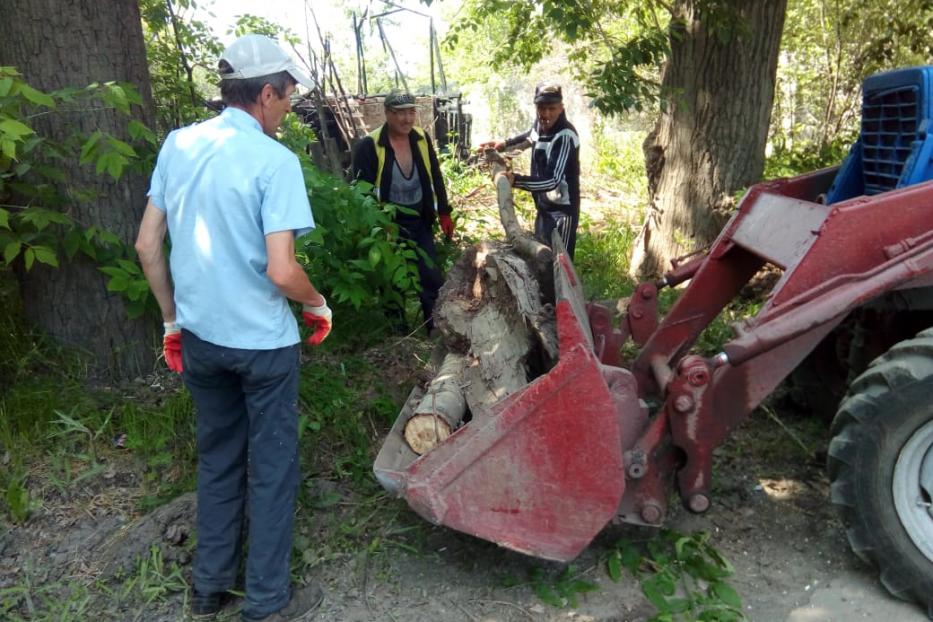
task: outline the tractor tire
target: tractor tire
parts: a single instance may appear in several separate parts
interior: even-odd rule
[[[900,342],[874,361],[853,383],[833,422],[828,464],[832,502],[841,513],[851,547],[858,556],[880,568],[880,580],[892,596],[921,603],[930,614],[933,610],[933,454],[933,329],[927,329],[914,338]]]

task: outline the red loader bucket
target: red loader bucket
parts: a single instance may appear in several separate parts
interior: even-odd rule
[[[406,499],[412,508],[426,519],[530,555],[560,561],[569,561],[581,552],[615,515],[624,491],[622,422],[640,420],[635,380],[624,370],[603,367],[594,353],[577,280],[569,260],[561,253],[556,262],[557,319],[560,356],[555,368],[485,411],[473,413],[473,418],[432,451],[418,458],[406,445],[400,434],[420,391],[414,391],[381,450],[373,469],[384,488]],[[611,391],[606,378],[612,378]]]

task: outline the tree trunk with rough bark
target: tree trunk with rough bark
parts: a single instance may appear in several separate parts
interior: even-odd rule
[[[776,69],[787,0],[728,0],[713,19],[699,9],[697,0],[676,0],[671,31],[671,55],[662,78],[663,105],[659,121],[644,143],[650,202],[643,229],[636,242],[631,264],[633,276],[652,277],[670,269],[670,260],[706,246],[716,238],[735,204],[734,193],[758,181],[763,170],[765,148],[774,93]],[[723,11],[731,11],[737,18],[724,20]]]
[[[151,127],[153,117],[153,105],[138,4],[131,0],[4,0],[0,30],[0,65],[15,66],[32,86],[47,91],[69,86],[84,86],[93,82],[124,81],[136,85],[145,103],[134,115]],[[152,369],[156,339],[151,320],[128,320],[122,296],[106,291],[106,279],[94,263],[79,253],[73,260],[62,259],[59,269],[37,264],[19,277],[26,314],[44,331],[61,343],[89,353],[92,378],[97,380],[126,379]],[[94,168],[67,161],[56,163],[63,171],[70,187],[90,188],[96,195],[91,201],[75,201],[66,209],[81,226],[95,226],[116,234],[124,244],[132,244],[146,203],[147,178],[129,171],[116,182],[108,176],[95,175]],[[110,110],[89,110],[79,114],[49,115],[33,123],[38,132],[58,139],[68,135],[74,128],[87,135],[99,129],[126,140],[127,119]]]

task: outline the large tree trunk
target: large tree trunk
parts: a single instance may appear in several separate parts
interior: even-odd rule
[[[122,81],[133,83],[144,97],[144,107],[135,114],[151,126],[153,105],[138,5],[134,0],[4,0],[0,31],[0,64],[16,66],[30,84],[44,91],[68,86],[83,86],[93,82]],[[26,314],[58,342],[85,350],[90,356],[93,378],[129,378],[153,366],[154,336],[152,322],[128,320],[121,295],[106,292],[106,281],[93,262],[78,254],[72,262],[63,260],[60,269],[37,265],[20,277]],[[56,163],[63,169],[70,188],[92,188],[97,198],[89,202],[76,201],[67,208],[76,221],[85,226],[93,225],[114,233],[125,243],[131,245],[144,207],[147,180],[139,174],[127,173],[116,183],[109,177],[96,175],[92,167],[81,166],[75,161]],[[61,139],[74,129],[87,134],[99,129],[125,139],[127,119],[111,111],[88,111],[70,115],[50,115],[34,121],[37,132]]]
[[[671,31],[671,56],[663,74],[662,87],[665,100],[660,118],[644,144],[649,190],[649,209],[632,257],[632,273],[641,277],[652,277],[670,268],[670,260],[712,243],[733,208],[735,192],[757,181],[763,171],[765,146],[773,100],[778,53],[787,0],[728,0],[713,20],[697,8],[698,0],[676,0]],[[733,11],[738,20],[724,22],[722,12]]]

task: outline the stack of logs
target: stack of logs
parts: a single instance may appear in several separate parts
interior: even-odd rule
[[[505,242],[483,242],[468,250],[449,272],[434,311],[435,322],[442,333],[447,352],[434,377],[405,427],[405,439],[415,454],[423,454],[445,440],[458,426],[467,412],[475,413],[485,409],[523,387],[531,380],[532,367],[549,366],[557,359],[557,339],[552,305],[542,301],[553,298],[551,250],[524,232],[515,213],[511,185],[506,175],[507,165],[498,153],[487,149],[486,154],[496,187],[500,218],[506,234]]]

